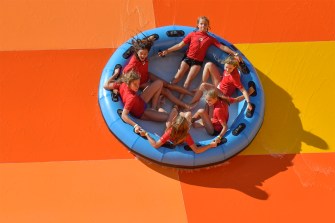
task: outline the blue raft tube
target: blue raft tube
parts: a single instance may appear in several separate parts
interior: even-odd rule
[[[229,112],[228,130],[224,136],[221,143],[216,147],[199,154],[194,153],[189,147],[184,144],[174,146],[170,144],[166,144],[158,149],[153,148],[145,137],[142,137],[134,132],[133,127],[126,123],[121,118],[123,104],[121,100],[113,100],[111,92],[104,89],[103,85],[112,75],[116,66],[124,67],[129,61],[132,54],[131,39],[120,46],[110,58],[103,71],[100,80],[98,98],[101,111],[105,121],[112,133],[134,154],[153,162],[172,167],[191,169],[206,167],[222,163],[240,152],[248,146],[257,134],[263,122],[265,105],[263,88],[259,78],[253,66],[242,53],[232,44],[220,37],[212,33],[208,33],[227,46],[240,54],[244,62],[244,67],[239,72],[241,76],[241,82],[247,90],[250,86],[254,86],[256,90],[250,97],[251,102],[254,108],[251,114],[246,113],[247,104],[244,100],[238,103],[230,105]],[[158,52],[166,49],[180,42],[189,33],[195,30],[193,27],[180,26],[175,25],[161,27],[145,31],[135,38],[142,38],[145,36],[155,35],[156,39],[149,53],[149,71],[157,75],[166,81],[170,81],[175,74],[187,49],[186,47],[178,51],[173,52],[162,58],[158,56]],[[164,132],[165,128],[165,123],[158,123],[150,121],[139,120],[131,117],[157,141]],[[218,62],[218,58],[223,59],[229,55],[212,45],[207,51],[204,64],[208,61],[215,63],[222,72],[224,65]],[[197,129],[191,128],[190,132],[197,145],[205,145],[210,143],[215,138],[207,134],[204,128]],[[196,88],[200,85],[202,69],[196,79],[191,83],[190,90]],[[165,105],[167,111],[171,111],[171,105],[168,101]],[[203,98],[197,107],[204,107],[204,102]],[[235,96],[239,95],[240,91],[237,91]],[[184,100],[190,100],[187,95]]]

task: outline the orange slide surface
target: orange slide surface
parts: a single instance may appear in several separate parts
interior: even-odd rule
[[[316,222],[335,223],[333,209],[335,202],[335,120],[332,116],[335,78],[335,67],[331,65],[335,59],[335,0],[192,0],[179,1],[171,0],[114,0],[49,1],[1,0],[0,8],[0,222],[8,223],[69,222],[176,222],[180,223],[221,222]],[[156,27],[175,24],[195,27],[199,15],[208,15],[212,32],[235,44],[253,64],[259,75],[265,91],[266,101],[264,123],[254,140],[243,152],[219,166],[205,169],[190,171],[167,168],[138,159],[120,142],[112,135],[104,121],[98,103],[98,88],[101,72],[116,48],[138,32]]]

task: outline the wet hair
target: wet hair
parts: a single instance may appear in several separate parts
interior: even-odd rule
[[[139,52],[137,51],[142,50],[147,49],[149,52],[153,44],[154,40],[154,39],[149,37],[147,38],[141,39],[137,38],[133,38],[131,43],[135,52]]]
[[[203,16],[199,16],[197,20],[197,23],[196,28],[198,28],[198,23],[199,25],[200,20],[204,20],[207,21],[208,25],[208,30],[210,30],[210,22],[208,18],[209,17]]]
[[[132,70],[122,75],[122,79],[121,77],[120,81],[125,83],[129,86],[131,83],[132,82],[136,80],[140,79],[140,75],[134,70]]]
[[[171,132],[171,140],[172,140],[174,144],[179,144],[184,141],[189,131],[189,123],[186,118],[187,117],[181,116],[179,113],[178,116],[174,119],[170,128],[172,129]]]
[[[140,60],[140,58],[138,56],[137,52],[141,50],[147,50],[149,52],[152,46],[155,39],[155,37],[153,35],[148,37],[146,36],[142,33],[143,34],[145,38],[142,39],[133,37],[131,41],[132,49],[132,51],[138,60]]]

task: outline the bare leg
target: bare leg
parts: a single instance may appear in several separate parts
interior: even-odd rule
[[[154,74],[150,73],[150,78],[152,81],[159,80],[163,81],[163,87],[167,88],[173,91],[176,91],[182,94],[186,94],[192,96],[195,94],[193,93],[192,92],[188,90],[183,87],[179,86],[175,84],[171,84],[164,80]]]
[[[197,75],[201,68],[201,66],[199,65],[195,65],[191,67],[187,77],[184,84],[184,88],[188,89],[190,85],[193,80]]]
[[[163,82],[158,80],[157,80],[152,83],[146,88],[144,90],[141,95],[141,97],[147,104],[151,99],[152,103],[152,108],[155,109],[158,107],[159,97],[160,96],[163,85]]]
[[[191,67],[186,79],[184,85],[183,85],[185,89],[188,89],[190,85],[193,80],[197,75],[201,68],[201,66],[199,65],[195,65]],[[179,98],[182,99],[184,95],[182,93]]]
[[[193,104],[199,101],[201,98],[205,90],[206,91],[207,91],[213,88],[217,88],[213,85],[208,83],[202,83],[199,88],[196,92],[190,103],[191,104]]]
[[[194,94],[194,93],[183,87],[179,86],[175,84],[169,84],[169,83],[165,86],[163,86],[171,90],[176,91],[184,95],[188,95],[193,96]]]
[[[161,93],[172,102],[172,103],[177,105],[183,108],[188,109],[190,108],[187,104],[180,100],[171,93],[171,91],[165,88],[163,88]]]
[[[188,70],[189,69],[189,65],[183,61],[182,60],[180,67],[177,72],[175,76],[171,82],[171,84],[177,84],[182,78]]]
[[[207,82],[208,78],[211,77],[212,84],[215,86],[218,86],[219,82],[220,82],[221,78],[219,70],[216,65],[211,62],[207,62],[209,63],[206,63],[203,71],[202,82]]]
[[[209,114],[210,110],[206,104],[206,109],[199,109],[196,113],[192,118],[193,119],[197,119],[199,116],[202,120],[202,121],[207,133],[211,135],[212,134],[214,133],[214,128],[211,121]]]
[[[148,120],[160,122],[166,122],[168,120],[169,114],[166,112],[162,112],[151,109],[146,109],[144,113],[141,118],[143,120]]]
[[[240,102],[241,101],[245,99],[244,95],[240,95],[240,96],[233,98],[235,99],[234,103]],[[248,94],[251,95],[255,90],[252,86],[248,89]]]

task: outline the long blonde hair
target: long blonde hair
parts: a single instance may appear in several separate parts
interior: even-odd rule
[[[222,95],[219,94],[217,89],[215,88],[211,88],[213,89],[209,89],[206,93],[206,96],[210,97],[210,98],[219,100],[224,102],[228,104],[229,106],[230,104],[229,99],[222,94]]]
[[[174,144],[178,144],[182,143],[185,139],[189,131],[189,123],[185,116],[181,116],[179,113],[175,119],[174,119],[170,128],[171,128],[171,142],[172,140]]]

